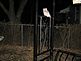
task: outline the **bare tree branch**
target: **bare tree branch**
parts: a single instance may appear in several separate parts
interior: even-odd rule
[[[13,0],[9,0],[9,5],[10,3],[9,7],[9,11],[12,12],[13,12],[14,8],[14,1]]]
[[[9,14],[9,12],[8,11],[0,1],[0,5],[1,7],[8,16]]]
[[[9,9],[8,11],[0,1],[0,5],[2,9],[3,9],[6,14],[7,14],[10,21],[15,23],[16,22],[20,22],[21,16],[23,12],[25,6],[28,0],[22,0],[19,6],[17,13],[15,14],[14,1],[15,0],[9,0]]]
[[[20,18],[22,13],[23,13],[23,10],[28,0],[22,0],[22,1],[19,8],[16,16],[18,17],[16,18]]]
[[[9,6],[9,14],[15,16],[14,4],[14,1],[13,0],[9,0],[10,5]]]

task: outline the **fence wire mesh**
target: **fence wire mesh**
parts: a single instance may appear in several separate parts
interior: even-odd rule
[[[1,42],[0,40],[0,60],[3,61],[33,61],[33,42],[34,38],[33,40],[34,36],[34,26],[33,25],[25,24],[0,24],[0,36],[4,36],[4,38]]]
[[[4,36],[4,40],[0,42],[2,42],[2,44],[6,43],[7,44],[16,44],[21,45],[23,41],[23,45],[27,45],[30,46],[28,45],[32,46],[33,41],[34,27],[33,25],[19,24],[9,25],[11,24],[1,24],[0,27],[0,36]]]
[[[54,47],[61,48],[69,49],[80,50],[81,46],[81,42],[80,44],[81,40],[81,25],[79,24],[73,24],[75,25],[70,25],[56,26],[54,28]]]
[[[21,61],[33,61],[33,47],[34,33],[34,25],[28,24],[0,24],[0,36],[4,36],[4,38],[1,42],[0,40],[0,60],[3,61],[10,61],[8,60],[16,61],[20,60]],[[64,25],[62,26],[54,26],[54,37],[53,46],[56,48],[61,48],[61,47],[65,49],[79,50],[80,53],[81,49],[80,51],[81,47],[81,42],[80,44],[81,38],[81,25]]]

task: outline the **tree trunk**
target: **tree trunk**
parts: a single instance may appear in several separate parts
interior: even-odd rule
[[[20,37],[21,36],[20,33],[21,29],[20,31],[20,25],[14,25],[16,24],[20,24],[21,23],[20,19],[21,21],[21,16],[23,12],[25,6],[28,0],[22,0],[18,9],[17,14],[15,11],[14,4],[14,0],[9,0],[9,10],[6,9],[4,5],[0,2],[0,6],[6,14],[8,17],[10,21],[8,22],[10,29],[9,28],[10,32],[10,38],[11,38],[10,42],[14,42],[19,40],[16,39],[18,35]]]
[[[9,6],[9,10],[8,11],[0,1],[0,5],[1,7],[7,15],[10,21],[9,23],[13,24],[17,24],[21,23],[20,19],[21,21],[21,16],[23,12],[25,6],[28,0],[22,0],[18,9],[17,13],[15,14],[14,1],[15,0],[9,0],[9,4],[10,2]]]

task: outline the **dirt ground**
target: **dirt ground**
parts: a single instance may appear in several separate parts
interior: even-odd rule
[[[25,46],[21,47],[23,46],[13,45],[0,45],[0,61],[33,61],[33,48],[31,47],[27,47]]]
[[[33,61],[33,47],[22,46],[16,45],[0,45],[0,61]],[[69,51],[73,52],[73,51],[76,52],[74,51],[80,52],[81,50],[74,50],[76,51],[72,50],[72,51],[69,49],[67,50],[66,48],[65,50]],[[72,56],[69,56],[69,59],[66,61],[70,61],[72,58]],[[61,58],[65,59],[66,55],[67,54],[63,55],[63,57]],[[63,60],[62,59],[62,61],[63,61]]]

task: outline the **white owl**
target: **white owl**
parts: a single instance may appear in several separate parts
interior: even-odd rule
[[[4,38],[4,36],[0,36],[0,40],[1,42]]]
[[[48,10],[46,9],[48,8],[43,8],[43,12],[44,16],[51,18],[51,16]]]

